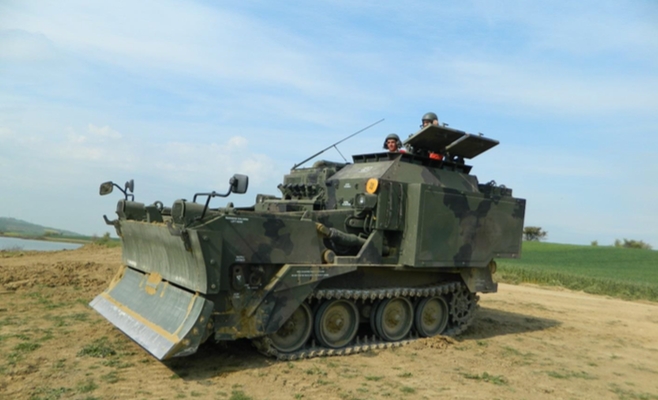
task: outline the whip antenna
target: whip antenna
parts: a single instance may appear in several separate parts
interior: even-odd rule
[[[336,146],[346,140],[380,123],[386,119],[383,118],[376,122],[371,124],[335,143],[322,150],[315,154],[300,162],[296,164],[292,167],[293,170],[302,165],[308,161],[316,157],[332,147],[336,149],[346,162],[347,162],[344,156],[340,152]]]

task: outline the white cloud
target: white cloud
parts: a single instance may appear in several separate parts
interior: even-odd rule
[[[112,129],[108,126],[98,127],[90,123],[88,126],[89,133],[102,138],[116,139],[120,139],[122,136],[120,133]]]
[[[229,149],[242,148],[247,146],[248,145],[248,141],[245,137],[239,136],[234,136],[229,139],[228,144]]]
[[[68,141],[73,144],[81,144],[87,141],[87,137],[83,135],[80,135],[76,133],[71,128],[71,132],[68,133],[67,136]]]

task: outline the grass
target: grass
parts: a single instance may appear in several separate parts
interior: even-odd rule
[[[401,392],[405,394],[412,394],[416,392],[415,388],[414,388],[407,386],[402,386],[400,389]]]
[[[119,369],[123,369],[128,368],[134,366],[134,364],[129,362],[122,361],[118,359],[110,359],[103,361],[101,364],[108,367],[111,367]]]
[[[548,371],[547,373],[550,377],[558,379],[570,379],[574,378],[579,379],[592,380],[599,379],[596,377],[591,375],[584,371],[564,371],[560,372],[556,371]]]
[[[525,353],[518,350],[512,347],[508,346],[502,346],[501,348],[503,357],[512,356],[514,356],[524,358],[531,358],[535,355],[531,352],[527,352]]]
[[[521,259],[501,259],[497,261],[499,267],[496,276],[500,282],[516,283],[523,282],[563,287],[574,290],[581,290],[588,293],[607,295],[624,299],[658,301],[658,251],[596,246],[584,246],[534,242],[524,242]]]
[[[34,351],[42,346],[38,343],[26,342],[22,342],[13,347],[13,351],[6,353],[7,365],[14,366],[24,359],[24,354]]]
[[[98,386],[93,380],[89,379],[89,380],[79,382],[77,386],[77,389],[78,393],[88,393],[93,391],[97,389],[99,387]]]
[[[14,326],[19,325],[21,321],[18,317],[12,316],[8,316],[3,319],[0,320],[0,327],[7,326]]]
[[[100,377],[104,382],[112,384],[119,382],[121,379],[118,375],[116,371],[112,371],[107,374],[105,374]]]
[[[46,388],[42,387],[36,389],[30,398],[30,400],[56,400],[61,398],[65,394],[72,391],[70,390],[72,389],[63,387],[57,388]]]
[[[242,391],[238,390],[233,390],[229,400],[252,400],[252,397],[251,397],[247,395]]]
[[[327,376],[327,372],[324,371],[319,368],[320,367],[315,366],[313,367],[308,369],[304,372],[308,375],[316,375]]]
[[[640,393],[625,389],[622,388],[615,384],[610,384],[609,390],[618,396],[619,400],[658,400],[658,395],[654,394],[646,393]]]
[[[476,380],[495,384],[496,385],[507,385],[507,381],[504,377],[490,374],[486,372],[481,373],[483,374],[474,374],[462,373],[462,376],[467,379]]]
[[[52,294],[47,295],[40,292],[33,292],[26,295],[26,296],[35,300],[37,304],[41,306],[47,310],[51,310],[62,307],[68,305],[64,303],[59,303],[53,302],[50,298]]]
[[[111,346],[107,337],[102,337],[87,345],[82,348],[77,354],[79,356],[87,356],[97,358],[104,358],[115,355],[117,353],[112,346]]]
[[[31,352],[41,347],[41,345],[37,343],[28,342],[24,342],[15,346],[14,349],[15,351],[20,352],[26,353],[27,352]]]

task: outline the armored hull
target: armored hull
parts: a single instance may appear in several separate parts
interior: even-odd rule
[[[526,200],[513,198],[511,189],[491,183],[481,185],[464,162],[498,143],[451,129],[433,126],[423,129],[406,142],[415,149],[407,153],[382,153],[353,156],[353,163],[343,164],[320,161],[310,168],[293,169],[279,186],[281,196],[258,195],[253,207],[212,208],[201,203],[177,200],[170,208],[157,202],[149,206],[125,198],[119,202],[114,225],[123,242],[123,265],[107,289],[91,302],[93,308],[160,360],[191,354],[208,338],[224,342],[248,337],[262,353],[284,359],[348,353],[403,344],[418,337],[460,334],[473,319],[479,293],[496,292],[494,258],[519,256]],[[428,151],[444,153],[442,161],[426,157]],[[239,179],[231,181],[233,191],[246,184]],[[197,195],[213,197],[215,192]]]

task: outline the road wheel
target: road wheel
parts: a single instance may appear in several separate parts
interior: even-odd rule
[[[321,305],[316,312],[315,321],[315,333],[318,340],[322,345],[332,348],[338,348],[343,347],[350,343],[355,336],[359,326],[359,313],[357,307],[353,302],[346,300],[329,300]]]
[[[429,337],[437,335],[444,331],[448,323],[449,312],[448,311],[448,305],[443,297],[432,297],[430,298],[424,298],[417,304],[415,312],[415,327],[419,334],[424,337]]]
[[[378,335],[383,339],[389,341],[396,341],[405,337],[409,332],[413,323],[413,307],[410,301],[405,298],[399,297],[397,298],[383,300],[378,306],[375,315],[374,325]]]
[[[272,342],[272,346],[281,352],[287,353],[296,351],[304,345],[311,335],[313,324],[313,320],[311,311],[309,307],[306,303],[302,303],[286,322],[276,332],[268,335]]]

